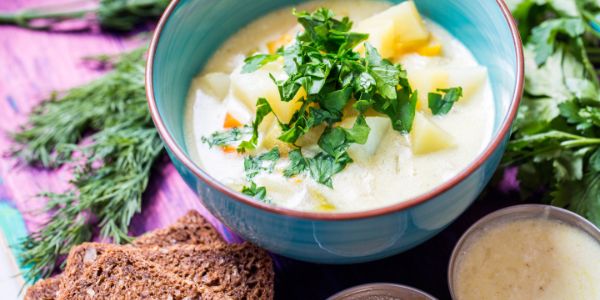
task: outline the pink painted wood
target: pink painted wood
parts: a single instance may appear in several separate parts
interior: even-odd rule
[[[21,125],[25,124],[28,112],[54,90],[64,90],[88,82],[101,75],[100,71],[91,70],[82,63],[81,58],[89,55],[118,53],[134,47],[141,42],[139,38],[127,38],[95,33],[53,33],[37,32],[6,26],[0,26],[0,132],[0,153],[5,154],[11,149],[12,145],[7,133],[14,131]],[[203,208],[198,199],[182,180],[171,164],[165,161],[153,178],[142,213],[136,216],[132,222],[131,233],[137,235],[149,230],[166,226],[190,209],[197,209],[205,215],[222,231],[227,230]],[[0,158],[0,179],[4,181],[3,197],[9,198],[23,214],[29,230],[35,230],[48,217],[38,212],[43,206],[45,201],[34,196],[40,192],[47,191],[57,192],[65,189],[70,176],[68,168],[55,171],[38,170],[17,164],[16,160],[5,155]],[[57,0],[0,0],[0,12],[8,12],[23,8],[49,4],[57,4]],[[238,240],[229,233],[224,233],[231,240]]]

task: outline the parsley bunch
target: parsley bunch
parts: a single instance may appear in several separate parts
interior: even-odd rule
[[[336,19],[332,10],[321,8],[313,12],[293,12],[304,29],[290,46],[279,48],[275,54],[259,54],[246,58],[242,73],[254,72],[267,64],[280,59],[284,61],[283,69],[288,75],[286,80],[278,80],[271,75],[272,82],[277,86],[281,101],[287,102],[294,101],[302,89],[307,95],[300,100],[301,106],[287,123],[277,121],[283,132],[277,139],[297,147],[289,153],[290,165],[284,172],[285,176],[291,177],[306,172],[316,181],[332,188],[332,177],[345,169],[348,164],[353,162],[347,151],[351,144],[366,144],[370,131],[364,115],[369,110],[389,117],[392,127],[400,133],[409,133],[415,117],[418,95],[409,85],[406,72],[401,66],[381,57],[377,50],[366,42],[368,34],[351,32],[352,22],[346,17],[340,20]],[[462,95],[462,88],[456,87],[429,94],[429,106],[434,114],[446,114]],[[256,116],[252,125],[253,131],[251,138],[239,144],[238,152],[253,151],[257,146],[259,132],[258,128],[267,115],[274,113],[266,98],[258,98],[256,106]],[[326,127],[318,141],[321,151],[312,157],[305,157],[296,142],[311,130],[322,125]],[[358,115],[351,129],[337,126],[349,105]],[[244,187],[244,194],[265,196],[265,191],[251,182],[251,187]],[[257,170],[246,167],[246,172],[254,174]],[[363,47],[364,55],[356,51],[358,46]],[[234,132],[230,130],[224,134],[231,137]],[[214,141],[204,140],[210,145]]]
[[[544,187],[550,191],[545,200],[554,205],[565,207],[600,225],[600,87],[597,70],[600,66],[600,6],[597,1],[581,0],[552,1],[546,0],[520,0],[511,2],[513,13],[518,22],[521,35],[525,43],[526,66],[525,79],[525,92],[504,161],[504,165],[518,165],[522,191],[527,195]]]

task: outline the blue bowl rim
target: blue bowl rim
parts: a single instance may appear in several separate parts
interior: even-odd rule
[[[147,99],[151,116],[158,131],[166,146],[174,156],[199,178],[216,190],[239,202],[270,213],[303,219],[318,221],[343,221],[376,217],[394,213],[419,205],[444,193],[465,179],[484,164],[502,143],[505,136],[510,133],[512,123],[516,116],[523,92],[524,80],[524,60],[522,43],[516,22],[512,16],[506,3],[502,0],[495,0],[501,10],[510,29],[515,49],[517,66],[517,80],[513,93],[513,98],[507,115],[504,119],[498,134],[493,137],[492,141],[480,155],[469,166],[449,180],[428,192],[404,201],[384,207],[363,211],[353,212],[331,213],[301,211],[275,206],[260,202],[253,198],[231,189],[218,181],[204,171],[189,158],[168,131],[159,112],[154,93],[153,80],[153,70],[157,47],[160,41],[161,33],[178,4],[181,0],[172,0],[160,19],[153,35],[148,54],[145,79]]]

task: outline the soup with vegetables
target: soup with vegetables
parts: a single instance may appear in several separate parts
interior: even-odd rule
[[[186,142],[195,162],[209,174],[231,188],[273,205],[305,211],[342,212],[365,210],[398,203],[427,192],[458,174],[480,154],[491,138],[494,115],[493,98],[485,67],[480,66],[466,47],[441,27],[421,17],[414,3],[409,1],[393,6],[387,2],[354,0],[309,2],[294,9],[287,8],[267,15],[244,28],[222,45],[191,85],[186,118]]]

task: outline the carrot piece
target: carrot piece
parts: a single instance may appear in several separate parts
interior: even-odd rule
[[[240,127],[242,124],[236,119],[228,113],[227,113],[225,117],[224,123],[223,126],[225,128],[233,128]]]
[[[236,147],[232,146],[227,145],[229,146],[224,146],[222,147],[222,151],[226,153],[233,153],[237,152],[237,151]]]

